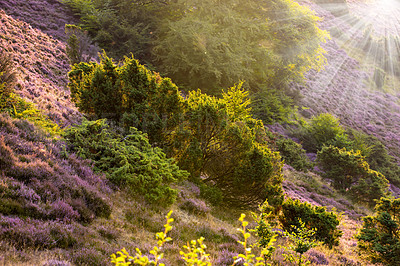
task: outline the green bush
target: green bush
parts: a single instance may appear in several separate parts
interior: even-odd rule
[[[373,206],[375,200],[387,194],[388,182],[386,178],[380,173],[371,169],[366,161],[364,156],[361,155],[360,151],[354,152],[353,150],[349,151],[332,146],[325,146],[317,155],[317,160],[318,164],[324,172],[324,177],[331,179],[335,188],[348,193],[357,201],[362,202],[366,202]]]
[[[358,246],[361,251],[365,253],[370,260],[374,263],[380,263],[383,265],[395,266],[400,264],[400,237],[398,233],[400,226],[400,221],[399,217],[400,209],[400,199],[386,198],[381,198],[375,207],[376,215],[363,217],[363,226],[356,237],[358,240]]]
[[[208,185],[215,186],[223,193],[225,203],[238,204],[258,204],[266,199],[273,205],[280,204],[283,198],[281,184],[282,180],[281,169],[282,165],[279,154],[269,149],[264,127],[261,121],[251,118],[249,106],[250,102],[247,98],[248,93],[243,90],[239,84],[222,93],[222,98],[212,97],[197,91],[190,92],[185,102],[186,106],[182,123],[173,131],[169,138],[170,146],[170,152],[177,160],[182,169],[188,170],[193,180],[200,180]]]
[[[299,134],[299,136],[303,143],[303,147],[308,151],[315,152],[321,149],[324,145],[328,145],[333,142],[341,139],[342,142],[347,139],[344,128],[340,126],[339,119],[328,113],[324,113],[317,116],[313,117],[309,123],[307,123]]]
[[[325,207],[313,206],[306,202],[301,202],[298,200],[293,200],[289,198],[282,205],[282,212],[279,218],[284,230],[288,231],[289,233],[294,232],[295,228],[302,228],[301,222],[304,222],[306,228],[311,229],[315,228],[316,230],[315,239],[324,243],[331,248],[339,244],[339,239],[343,232],[337,228],[339,224],[339,216],[334,212],[328,212]]]
[[[157,74],[153,73],[140,64],[133,58],[125,58],[124,62],[119,66],[117,65],[104,53],[99,64],[95,63],[81,63],[74,65],[68,74],[70,83],[68,85],[71,91],[72,100],[76,103],[80,111],[93,115],[100,118],[110,118],[121,122],[128,129],[132,126],[149,134],[149,137],[152,143],[163,141],[163,134],[167,134],[170,129],[178,123],[183,103],[183,99],[180,95],[178,88],[167,78],[162,78]]]
[[[81,125],[67,129],[63,135],[71,151],[76,152],[80,157],[93,160],[95,169],[106,173],[108,178],[114,183],[129,190],[144,195],[146,200],[150,202],[162,205],[169,205],[173,203],[178,192],[170,187],[171,184],[187,177],[187,173],[179,169],[172,159],[168,159],[164,153],[158,148],[153,148],[149,143],[146,135],[132,127],[129,134],[125,136],[116,133],[111,130],[104,120],[91,121],[84,120]]]
[[[302,171],[306,172],[313,167],[313,163],[310,161],[301,145],[292,140],[288,138],[281,137],[276,140],[276,144],[277,148],[281,155],[285,163],[291,166],[298,171]]]
[[[370,166],[370,168],[375,170],[381,173],[393,184],[400,187],[400,166],[396,162],[394,158],[388,154],[388,151],[384,144],[375,137],[371,136],[367,136],[365,141],[370,147],[369,152],[365,159]]]
[[[121,0],[98,0],[94,1],[80,0],[63,0],[64,3],[71,8],[74,13],[80,17],[80,26],[90,34],[94,41],[116,58],[121,59],[126,55],[133,53],[135,57],[144,60],[148,59],[152,41],[160,18],[167,15],[170,6],[161,1],[143,1]]]

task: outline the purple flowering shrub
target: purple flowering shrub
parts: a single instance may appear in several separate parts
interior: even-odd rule
[[[108,217],[111,212],[111,207],[107,201],[106,193],[111,193],[110,189],[106,183],[105,178],[94,174],[87,163],[73,155],[66,157],[63,153],[63,142],[47,139],[41,130],[33,126],[30,122],[12,119],[5,114],[0,114],[0,172],[2,176],[0,190],[0,213],[4,215],[13,215],[38,219],[48,220],[89,222],[98,217]]]
[[[18,217],[9,217],[0,215],[0,240],[6,240],[13,244],[16,248],[21,249],[31,247],[39,249],[62,248],[66,248],[73,247],[77,242],[76,235],[82,234],[82,226],[80,226],[75,223],[68,224],[64,222],[56,221],[45,221],[28,218],[26,219],[22,219]]]

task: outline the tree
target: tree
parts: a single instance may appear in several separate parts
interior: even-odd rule
[[[399,217],[400,209],[400,199],[388,198],[381,198],[375,207],[376,215],[363,217],[363,226],[356,237],[358,240],[358,246],[362,252],[364,252],[373,263],[381,263],[384,265],[390,265],[392,266],[400,264],[400,221]]]
[[[71,66],[80,62],[88,62],[94,54],[89,52],[89,48],[91,45],[91,41],[85,30],[84,32],[80,26],[69,24],[65,24],[65,32],[67,36],[66,54],[70,60]]]
[[[325,173],[324,176],[332,180],[334,187],[344,192],[348,192],[356,201],[362,202],[366,202],[371,205],[374,205],[374,200],[386,195],[388,186],[388,180],[380,173],[371,169],[360,151],[347,151],[346,148],[340,149],[333,146],[325,146],[317,155],[317,160],[318,164]]]
[[[265,134],[265,130],[261,122],[252,118],[248,106],[250,102],[247,98],[247,92],[237,85],[222,93],[222,98],[209,96],[198,91],[190,92],[187,98],[183,122],[172,132],[170,140],[170,152],[178,160],[180,167],[190,172],[193,179],[200,179],[210,185],[216,186],[223,192],[226,202],[238,204],[258,204],[266,199],[273,205],[278,205],[283,201],[281,184],[282,180],[281,169],[282,165],[279,154],[268,149],[268,144]]]
[[[318,20],[309,9],[289,0],[250,1],[238,0],[232,1],[210,0],[191,0],[189,1],[178,1],[174,5],[185,12],[178,18],[167,18],[163,25],[157,33],[158,37],[153,50],[156,62],[161,72],[165,73],[181,86],[186,89],[204,89],[209,92],[215,92],[232,85],[240,80],[246,80],[251,88],[255,90],[262,86],[266,88],[273,87],[280,89],[286,87],[290,82],[302,80],[305,72],[311,68],[319,69],[324,62],[323,51],[319,44],[327,38],[327,33],[319,29],[316,24]]]

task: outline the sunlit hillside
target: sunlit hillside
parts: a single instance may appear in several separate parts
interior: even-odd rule
[[[2,0],[0,4],[0,265],[335,265],[399,265],[400,160],[400,42],[398,19],[400,4],[399,0],[265,0],[186,0],[168,1],[116,0]]]

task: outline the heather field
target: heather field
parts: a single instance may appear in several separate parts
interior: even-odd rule
[[[4,0],[0,2],[0,265],[39,265],[48,266],[93,265],[400,265],[400,239],[398,235],[400,203],[400,91],[399,40],[396,26],[389,21],[400,8],[389,0],[379,3],[354,0],[304,0],[297,3],[290,0],[258,1],[203,1],[57,0],[30,1]],[[387,16],[379,26],[374,9]],[[95,58],[91,57],[98,47],[106,49]],[[229,84],[234,79],[243,80],[243,72],[248,82]],[[109,58],[110,53],[124,59],[119,61]],[[366,9],[369,16],[361,18]]]
[[[60,126],[64,127],[79,119],[80,115],[77,110],[71,102],[69,96],[69,92],[66,87],[67,81],[66,75],[69,70],[69,63],[65,53],[65,43],[55,39],[44,33],[38,29],[33,28],[25,22],[13,18],[7,15],[3,9],[0,13],[1,19],[0,30],[1,34],[0,45],[2,51],[11,53],[17,69],[18,81],[16,89],[16,93],[25,99],[36,104],[47,115]]]

